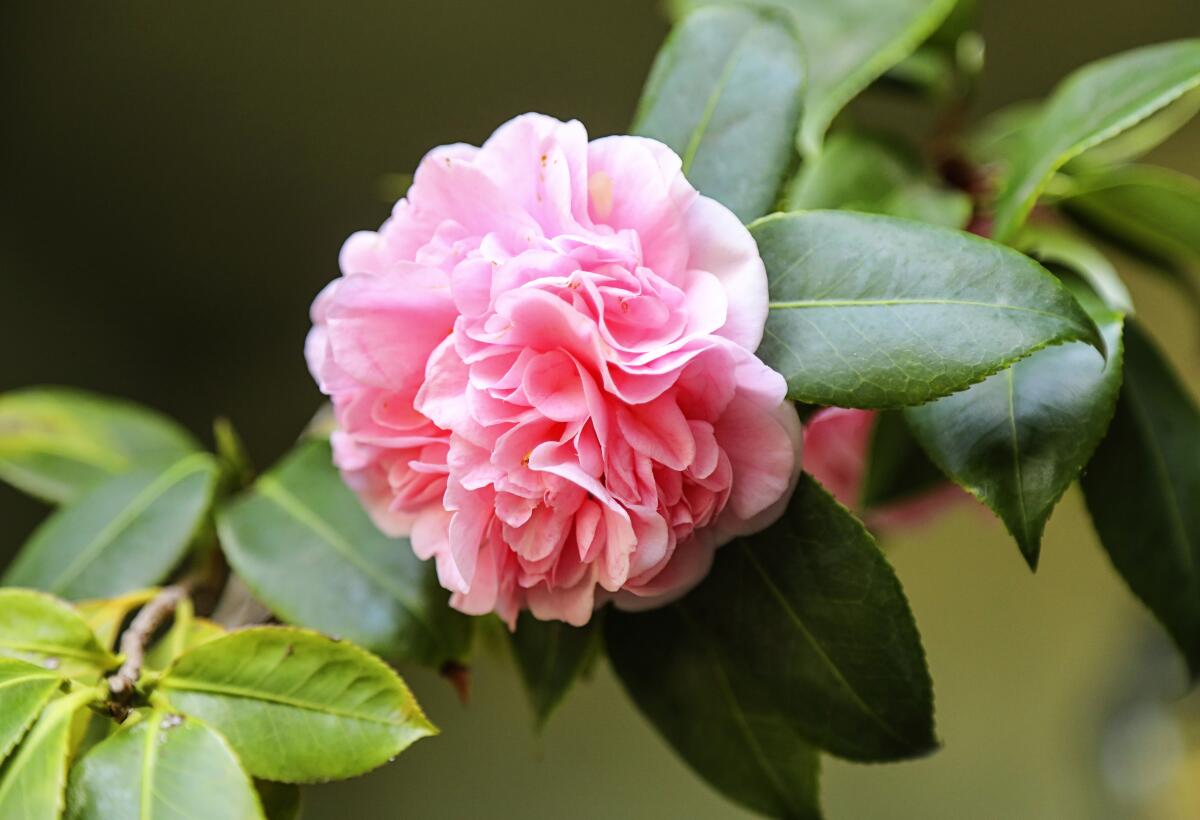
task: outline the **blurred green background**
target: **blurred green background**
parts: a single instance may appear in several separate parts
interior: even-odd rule
[[[382,174],[410,171],[427,148],[443,142],[480,140],[510,115],[529,110],[582,119],[594,136],[625,129],[666,24],[650,0],[442,0],[437,2],[3,3],[0,7],[0,346],[0,388],[61,382],[136,399],[178,416],[200,434],[218,413],[233,417],[262,466],[283,452],[320,403],[300,356],[310,299],[336,272],[336,254],[345,235],[383,220]],[[942,752],[926,760],[891,766],[826,765],[826,807],[835,818],[1200,818],[1200,749],[1175,717],[1196,704],[1176,700],[1170,684],[1180,672],[1148,615],[1121,586],[1098,547],[1076,492],[1071,492],[1051,521],[1041,568],[1033,577],[999,526],[970,508],[887,542],[922,630],[936,686]],[[474,671],[474,697],[465,708],[437,677],[413,670],[409,678],[444,735],[417,745],[394,765],[359,781],[308,790],[308,818],[726,818],[743,816],[698,782],[639,718],[605,667],[577,691],[538,738],[514,673],[501,658],[483,658]],[[1059,76],[1084,61],[1140,44],[1200,33],[1198,0],[982,0],[980,27],[988,42],[988,62],[979,110],[1045,93]],[[1153,275],[1134,272],[1132,286],[1141,313],[1193,389],[1200,383],[1200,336],[1187,305]],[[0,559],[12,553],[45,512],[39,505],[0,487]],[[1194,123],[1151,160],[1200,175],[1200,124]]]

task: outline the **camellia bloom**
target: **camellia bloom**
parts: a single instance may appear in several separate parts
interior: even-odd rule
[[[767,314],[767,281],[753,238],[732,213],[688,184],[677,155],[657,141],[621,135],[589,142],[583,125],[530,114],[503,125],[481,148],[456,144],[435,149],[421,161],[411,189],[379,231],[354,234],[341,251],[342,274],[317,297],[307,349],[310,370],[333,402],[338,428],[332,437],[336,463],[385,532],[409,536],[417,556],[434,559],[453,606],[472,615],[495,611],[512,625],[522,607],[541,618],[580,624],[609,596],[628,606],[658,603],[687,590],[706,574],[715,548],[735,535],[763,528],[779,515],[799,468],[800,426],[782,377],[755,358]]]
[[[825,408],[812,416],[804,426],[804,469],[821,483],[844,505],[860,513],[860,501],[876,414],[866,410],[837,408]],[[908,499],[872,509],[867,516],[867,522],[874,528],[885,530],[917,525],[931,518],[951,505],[969,497],[963,492],[948,482]]]

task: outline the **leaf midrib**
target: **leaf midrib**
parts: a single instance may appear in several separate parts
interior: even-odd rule
[[[159,684],[162,688],[271,703],[311,712],[401,729],[406,728],[409,722],[407,714],[395,720],[368,714],[355,712],[274,693],[226,684],[208,683],[193,679],[168,676]]]
[[[61,594],[118,536],[135,522],[138,517],[171,489],[193,475],[208,468],[208,457],[203,454],[196,454],[182,459],[159,476],[142,490],[81,550],[63,572],[50,586],[50,590]]]
[[[790,806],[794,804],[770,758],[760,746],[723,666],[721,657],[708,635],[687,609],[684,601],[676,603],[676,608],[682,617],[703,644],[722,697],[726,703],[757,764],[784,805]]]
[[[1127,376],[1128,391],[1133,419],[1148,443],[1146,450],[1149,454],[1152,468],[1163,490],[1162,494],[1168,510],[1167,518],[1175,537],[1174,541],[1178,553],[1182,556],[1189,579],[1196,580],[1195,558],[1192,553],[1188,530],[1183,518],[1181,506],[1171,477],[1171,473],[1155,432],[1155,427],[1136,390],[1136,376],[1130,372]]]
[[[762,22],[756,22],[747,28],[733,45],[714,86],[707,100],[699,122],[692,131],[682,159],[681,170],[684,175],[688,174],[709,125],[743,49],[748,41],[762,26]]]
[[[144,743],[143,756],[141,770],[141,784],[139,807],[139,814],[140,820],[152,820],[152,809],[154,790],[154,775],[157,763],[159,734],[162,730],[161,725],[166,716],[165,712],[155,710],[150,716]]]
[[[936,298],[890,298],[886,299],[828,299],[772,301],[767,304],[770,310],[847,307],[883,307],[915,305],[920,306],[950,306],[980,308],[1011,311],[1032,314],[1062,322],[1077,323],[1070,317],[1065,315],[1023,306],[1000,303],[994,303],[971,300]]]
[[[102,668],[113,663],[116,659],[110,654],[102,654],[89,650],[48,643],[34,642],[25,642],[6,640],[0,640],[0,647],[19,652],[28,652],[57,657],[65,657],[92,663]]]
[[[308,508],[303,501],[290,492],[282,482],[271,476],[264,476],[257,482],[257,489],[260,494],[313,532],[336,552],[397,601],[415,622],[421,625],[432,638],[437,639],[439,634],[425,617],[409,592],[391,581],[386,572],[374,566],[356,551],[351,544],[344,539],[322,519]]]

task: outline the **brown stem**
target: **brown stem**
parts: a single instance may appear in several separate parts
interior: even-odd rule
[[[120,650],[125,659],[122,665],[108,680],[108,687],[116,706],[122,707],[127,704],[141,675],[147,646],[156,631],[184,598],[190,594],[194,582],[186,580],[164,588],[139,611],[120,638]]]

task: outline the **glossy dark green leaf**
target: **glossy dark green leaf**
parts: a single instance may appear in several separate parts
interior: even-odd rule
[[[1109,351],[1107,362],[1094,348],[1079,342],[1043,350],[965,391],[922,406],[904,410],[912,431],[931,457],[947,475],[994,511],[1012,534],[1031,568],[1036,568],[1044,527],[1055,505],[1086,464],[1105,433],[1112,418],[1122,375],[1121,335],[1122,321],[1119,314],[1097,316]]]
[[[763,532],[731,542],[718,551],[714,567],[704,582],[672,609],[638,615],[638,621],[658,617],[683,620],[704,636],[730,673],[754,683],[774,712],[817,747],[850,759],[869,761],[902,759],[923,754],[934,748],[932,689],[919,636],[897,578],[862,524],[805,473],[781,520]],[[616,648],[610,638],[609,652],[645,653],[645,663],[653,664],[668,642]],[[637,629],[631,626],[625,637],[633,641]]]
[[[67,388],[46,387],[18,390],[0,395],[0,478],[29,493],[52,502],[67,502],[101,479],[133,469],[141,465],[169,463],[198,448],[191,436],[170,420],[144,407]]]
[[[4,761],[23,736],[63,681],[55,672],[26,662],[8,658],[0,658],[0,764]]]
[[[701,192],[720,201],[746,222],[774,209],[778,190],[792,157],[803,72],[796,40],[784,24],[744,9],[711,7],[689,16],[677,26],[664,45],[649,76],[632,131],[664,142],[682,157],[684,174]]]
[[[850,131],[831,135],[822,154],[804,164],[786,191],[787,210],[840,209],[898,216],[956,228],[965,226],[971,215],[972,206],[969,197],[962,193],[942,189],[922,178],[917,158],[882,139]]]
[[[1200,38],[1140,48],[1092,63],[1073,73],[1059,86],[1015,144],[1009,165],[1007,182],[997,198],[993,234],[1000,242],[1012,239],[1053,173],[1075,156],[1118,135],[1175,100],[1200,83]]]
[[[417,560],[407,539],[386,537],[373,524],[334,467],[328,441],[312,440],[302,443],[290,456],[258,481],[251,491],[219,514],[219,528],[223,548],[233,567],[263,603],[286,621],[345,637],[393,659],[415,660],[434,665],[464,656],[470,640],[470,620],[448,607],[448,593],[438,584],[433,563]]]
[[[848,212],[820,211],[774,215],[750,226],[766,265],[770,286],[770,312],[758,357],[787,378],[790,399],[816,404],[869,408],[896,407],[921,403],[964,389],[1045,346],[1080,339],[1102,346],[1097,328],[1058,280],[1025,255],[979,237],[907,220]]]
[[[819,820],[819,755],[798,729],[789,714],[778,707],[769,691],[720,653],[703,626],[692,618],[685,603],[641,613],[609,612],[604,631],[611,663],[637,707],[697,774],[730,799],[767,816],[803,820]]]
[[[866,472],[863,477],[860,504],[866,509],[909,500],[944,482],[946,477],[930,460],[912,434],[901,411],[881,411],[876,415],[867,456]]]
[[[37,529],[4,575],[3,584],[41,589],[75,600],[118,595],[161,582],[181,560],[208,510],[216,478],[216,465],[209,455],[197,452],[165,467],[145,468],[100,481],[71,503],[56,511]]]
[[[0,818],[16,820],[59,820],[64,808],[72,723],[76,713],[96,696],[91,691],[78,691],[51,701],[16,750],[0,768]]]
[[[810,157],[819,153],[824,135],[836,115],[854,97],[876,79],[911,53],[941,25],[955,4],[953,0],[757,0],[732,0],[734,4],[777,13],[791,23],[801,43],[807,75],[803,98],[804,103],[800,128],[797,137],[801,152]],[[672,0],[676,15],[685,14],[696,7],[718,3],[730,4],[731,0]]]
[[[1144,333],[1132,323],[1126,330],[1125,380],[1112,424],[1083,475],[1082,482],[1087,506],[1103,546],[1126,583],[1160,620],[1184,653],[1194,677],[1200,677],[1200,446],[1200,410]]]
[[[64,602],[44,593],[20,589],[0,589],[0,656],[17,658],[66,675],[97,676],[103,671],[116,667],[117,659],[99,641],[90,627],[78,613]]]
[[[596,617],[584,627],[574,627],[559,621],[540,621],[525,611],[518,620],[517,629],[510,637],[512,652],[534,710],[538,726],[543,725],[591,660],[597,646],[598,634]]]
[[[1146,255],[1173,268],[1200,267],[1200,180],[1167,169],[1133,165],[1075,177],[1061,203],[1066,210],[1089,227],[1142,255]]]
[[[71,772],[67,816],[71,820],[114,820],[121,818],[144,820],[212,820],[216,818],[236,818],[240,820],[263,820],[263,812],[252,783],[226,740],[210,728],[195,720],[159,708],[98,744],[79,760]]]
[[[159,682],[157,691],[166,695],[172,707],[213,727],[229,740],[246,769],[255,777],[286,783],[317,782],[358,776],[390,760],[415,741],[436,732],[399,676],[380,660],[354,645],[295,628],[265,627],[236,631],[186,652]]]

